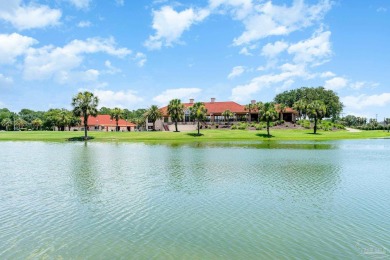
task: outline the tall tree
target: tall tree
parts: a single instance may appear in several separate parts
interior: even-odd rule
[[[276,110],[276,106],[275,102],[269,102],[263,103],[259,102],[258,105],[258,107],[259,119],[266,122],[267,126],[267,135],[270,136],[270,122],[277,120],[279,115],[278,111]]]
[[[227,110],[226,110],[222,112],[222,116],[224,117],[225,122],[228,122],[231,116],[232,118],[233,114],[228,108]]]
[[[137,125],[137,129],[140,130],[144,125],[145,127],[145,123],[146,119],[144,116],[138,116],[140,117],[132,118],[132,122],[136,124]]]
[[[72,116],[71,115],[70,120],[68,125],[68,129],[70,132],[71,128],[71,127],[75,127],[80,125],[81,124],[81,120],[80,117],[73,116],[75,115],[73,113]]]
[[[43,125],[43,121],[41,119],[37,118],[35,119],[31,122],[31,123],[33,127],[35,130],[39,130],[42,126]]]
[[[27,123],[24,119],[20,118],[19,118],[15,120],[15,126],[17,126],[19,130],[22,128],[24,128],[27,124]]]
[[[289,107],[293,107],[294,103],[300,100],[304,100],[308,104],[316,100],[322,101],[325,105],[327,109],[326,113],[324,117],[331,118],[335,121],[339,116],[343,109],[343,105],[338,95],[334,91],[325,89],[324,87],[308,88],[310,87],[301,87],[303,88],[295,89],[283,92],[277,95],[274,100],[277,103],[282,104],[282,103]]]
[[[80,92],[75,96],[74,96],[72,100],[73,112],[75,116],[83,117],[84,131],[84,140],[88,140],[87,130],[88,126],[88,117],[91,116],[96,116],[97,114],[97,108],[99,101],[98,97],[95,97],[93,93],[86,91],[84,92]]]
[[[65,109],[60,109],[62,110],[59,110],[55,120],[56,120],[56,125],[59,131],[65,131],[65,127],[68,126],[69,126],[70,122],[71,122],[72,112],[69,111]]]
[[[307,109],[307,113],[309,117],[310,118],[314,119],[314,134],[318,133],[317,132],[317,125],[318,121],[325,117],[326,113],[326,106],[323,101],[319,100],[316,100],[308,104]]]
[[[298,100],[298,101],[294,103],[292,108],[298,112],[299,119],[303,119],[301,118],[306,117],[306,112],[307,104],[305,100],[302,99]]]
[[[59,115],[61,111],[60,109],[49,109],[44,115],[44,120],[43,122],[44,128],[48,128],[54,130],[55,130],[55,127],[57,127],[59,131],[59,128],[58,123]]]
[[[111,120],[115,120],[116,122],[116,131],[119,131],[119,120],[124,118],[124,113],[122,109],[115,107],[117,108],[112,109],[110,113],[110,116]]]
[[[8,131],[8,130],[13,124],[12,120],[9,118],[4,118],[1,122],[1,124],[4,128],[5,126],[6,131]]]
[[[205,120],[207,115],[207,110],[203,102],[197,102],[193,104],[193,106],[189,108],[191,118],[197,121],[197,127],[198,135],[200,135],[200,122]]]
[[[105,107],[101,107],[98,112],[98,114],[103,115],[110,115],[111,113],[111,111],[112,109]]]
[[[251,122],[251,112],[255,111],[257,107],[257,105],[252,103],[250,103],[244,106],[244,108],[245,111],[248,111],[248,116],[247,121],[250,122]]]
[[[171,117],[171,119],[175,124],[175,132],[178,132],[178,125],[177,127],[178,121],[182,121],[184,117],[184,104],[182,104],[180,99],[172,99],[169,103],[167,108],[169,116]]]
[[[153,131],[155,131],[155,123],[157,120],[162,118],[162,113],[158,107],[159,106],[153,105],[147,110],[146,114],[146,118],[147,117],[149,122],[150,120],[153,124]]]

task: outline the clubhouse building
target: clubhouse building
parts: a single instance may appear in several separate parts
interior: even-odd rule
[[[258,111],[254,110],[250,111],[246,110],[244,105],[241,105],[233,101],[229,101],[217,102],[215,98],[211,98],[210,102],[203,102],[207,110],[207,115],[205,124],[215,124],[224,122],[225,124],[225,119],[222,113],[227,110],[231,110],[233,116],[228,120],[232,122],[241,121],[258,121]],[[190,99],[188,103],[183,103],[184,107],[185,107],[183,121],[178,123],[180,131],[194,130],[194,122],[190,118],[190,113],[189,108],[193,106],[194,102],[194,99]],[[174,127],[173,123],[168,113],[168,107],[166,106],[160,109],[164,117],[160,120],[157,120],[155,124],[156,130],[173,131]],[[281,111],[279,112],[280,120],[283,120],[287,122],[295,122],[298,113],[291,108],[286,107],[283,112]],[[151,129],[153,124],[149,122],[147,122],[148,129]],[[253,99],[250,103],[254,104],[257,102]]]
[[[97,115],[96,117],[90,116],[88,118],[88,131],[116,131],[116,122],[115,120],[110,118],[110,115]],[[136,127],[136,125],[135,124],[123,119],[118,120],[118,131],[124,132],[129,131],[134,131]],[[84,127],[82,126],[83,122],[83,118],[81,118],[82,122],[80,127],[74,127],[78,130],[84,130]]]

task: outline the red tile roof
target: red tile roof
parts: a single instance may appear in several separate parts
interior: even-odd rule
[[[97,115],[97,117],[89,116],[88,119],[88,126],[97,126],[95,125],[104,126],[114,127],[116,126],[116,122],[113,118],[113,120],[111,120],[110,115]],[[118,122],[118,125],[121,127],[133,127],[137,126],[133,123],[129,122],[127,122],[121,118]],[[81,118],[81,119],[83,123],[83,118]]]
[[[298,114],[298,112],[293,109],[289,107],[286,107],[284,111],[284,113],[289,113]]]
[[[207,114],[220,114],[226,110],[230,110],[233,113],[246,113],[248,112],[244,110],[244,106],[232,101],[227,101],[225,102],[203,102],[207,110]],[[168,116],[167,110],[167,106],[160,108],[164,116]],[[183,105],[187,108],[191,107],[194,103],[183,103]]]
[[[226,110],[230,110],[232,113],[245,114],[249,112],[245,110],[245,106],[244,106],[232,101],[228,101],[224,102],[202,102],[204,103],[207,110],[207,114],[221,114]],[[293,113],[297,114],[297,112],[291,108],[287,107],[286,106],[284,113]],[[168,116],[167,107],[167,106],[160,108],[164,116]],[[194,104],[192,103],[183,103],[186,108],[190,107]],[[253,110],[255,111],[251,111],[252,114],[258,110]]]

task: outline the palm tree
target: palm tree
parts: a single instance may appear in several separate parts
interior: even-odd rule
[[[131,121],[137,125],[137,129],[140,130],[140,128],[142,128],[145,124],[145,120],[147,119],[143,116],[138,117],[134,118]]]
[[[198,135],[200,135],[200,121],[204,121],[206,119],[207,111],[206,107],[205,107],[204,103],[200,102],[196,102],[193,106],[189,108],[190,112],[190,117],[193,119],[197,120],[197,127]]]
[[[2,120],[1,125],[6,128],[6,131],[8,131],[9,127],[11,127],[13,124],[12,120],[10,118],[6,118]]]
[[[65,109],[61,109],[58,113],[56,120],[56,123],[59,131],[65,131],[65,127],[69,125],[71,121],[72,113],[69,111]]]
[[[226,109],[223,113],[222,111],[222,115],[224,118],[225,122],[230,120],[228,119],[233,116],[233,113],[231,111],[227,109],[227,111]]]
[[[245,111],[248,111],[248,115],[249,115],[247,119],[250,123],[251,121],[251,112],[256,110],[257,107],[256,104],[250,103],[244,106],[244,108]]]
[[[153,105],[147,110],[146,114],[146,118],[147,117],[149,122],[150,120],[153,124],[153,131],[155,131],[155,124],[156,120],[161,119],[163,116],[161,111],[158,107],[157,105]]]
[[[96,116],[98,111],[97,110],[98,103],[99,101],[98,97],[95,97],[93,93],[86,91],[84,92],[80,92],[75,96],[73,97],[72,102],[72,106],[74,107],[73,112],[75,116],[83,117],[84,131],[84,139],[87,140],[88,138],[87,134],[88,122],[88,117],[91,116]]]
[[[306,113],[307,103],[302,99],[298,100],[298,101],[294,103],[293,108],[293,109],[297,111],[299,116],[299,119],[302,119],[303,116],[307,114]]]
[[[124,113],[122,109],[118,108],[115,108],[111,110],[110,115],[111,120],[113,120],[113,118],[116,122],[116,131],[119,131],[119,120],[124,118]]]
[[[178,129],[177,125],[178,121],[182,121],[184,117],[184,105],[182,104],[180,99],[174,99],[170,101],[168,105],[168,113],[175,124],[175,132],[179,132]]]
[[[314,119],[314,134],[316,134],[317,130],[317,124],[318,120],[322,120],[324,117],[326,113],[326,106],[324,102],[320,100],[316,100],[308,104],[307,109],[307,114],[309,117],[310,118]]]
[[[43,123],[43,121],[41,119],[37,118],[35,119],[31,122],[31,123],[35,130],[39,130]]]
[[[18,128],[19,129],[20,129],[27,125],[27,122],[21,118],[19,118],[15,120],[15,124]]]
[[[75,116],[72,113],[72,117],[71,115],[70,120],[68,125],[68,129],[70,132],[71,128],[71,127],[75,127],[80,125],[81,124],[81,120],[80,118]]]
[[[267,132],[268,136],[270,136],[270,132],[269,130],[271,121],[275,121],[278,117],[278,113],[275,107],[276,107],[276,104],[273,102],[269,102],[263,103],[259,102],[258,105],[259,119],[267,122]]]

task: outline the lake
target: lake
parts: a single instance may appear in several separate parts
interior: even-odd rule
[[[104,259],[123,258],[146,259],[248,259],[271,258],[324,259],[328,258],[349,259],[364,259],[390,256],[390,140],[357,140],[349,141],[315,142],[204,143],[182,144],[100,143],[0,142],[0,259],[41,258],[77,258]]]

